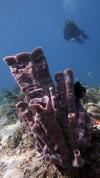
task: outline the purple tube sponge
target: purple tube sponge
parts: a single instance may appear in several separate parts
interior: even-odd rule
[[[64,74],[65,72],[65,81],[66,89],[66,93],[67,107],[68,113],[76,112],[75,100],[74,89],[74,82],[73,73],[71,69],[66,69],[68,70],[65,70]]]
[[[86,112],[81,105],[79,99],[81,95],[81,89],[80,84],[74,85],[74,80],[73,71],[70,69],[68,69],[63,72],[58,72],[55,76],[56,84],[55,86],[49,72],[48,64],[43,52],[42,48],[38,47],[30,53],[28,52],[21,53],[14,56],[9,56],[5,58],[5,61],[8,65],[10,69],[12,75],[16,81],[21,90],[25,95],[24,100],[17,103],[16,106],[16,111],[22,123],[27,131],[32,135],[35,140],[35,146],[43,157],[44,161],[48,164],[54,164],[63,168],[68,168],[72,167],[77,168],[84,166],[85,161],[81,157],[81,153],[85,152],[85,151],[89,144],[91,140],[91,131],[90,126],[91,128],[91,122]],[[72,162],[73,156],[74,152],[74,159]],[[80,92],[78,96],[78,91]]]
[[[80,152],[77,148],[75,151],[74,149],[74,159],[72,164],[74,168],[79,168],[84,166],[84,161],[81,156]]]

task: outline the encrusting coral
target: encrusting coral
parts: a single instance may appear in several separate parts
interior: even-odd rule
[[[47,62],[43,52],[42,48],[37,48],[31,53],[26,52],[18,54],[14,56],[9,56],[4,59],[7,64],[8,64],[12,74],[14,78],[19,86],[21,90],[25,95],[24,100],[17,103],[16,106],[16,110],[18,115],[27,131],[34,137],[35,141],[35,145],[36,147],[43,157],[44,161],[48,164],[54,164],[63,168],[70,169],[83,167],[86,161],[84,156],[86,151],[87,147],[89,147],[91,143],[91,123],[90,119],[80,103],[80,99],[85,93],[85,88],[81,86],[78,81],[75,85],[74,82],[73,71],[70,69],[68,69],[63,72],[59,72],[55,75],[56,85],[54,85],[49,72]]]

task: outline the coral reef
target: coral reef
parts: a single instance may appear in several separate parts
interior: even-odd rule
[[[25,98],[16,104],[16,112],[27,132],[34,138],[36,147],[43,157],[44,161],[48,164],[53,164],[59,167],[64,169],[68,169],[72,170],[76,168],[80,168],[84,166],[86,162],[86,158],[85,154],[87,150],[91,144],[91,134],[92,130],[91,121],[87,113],[82,106],[80,102],[80,98],[85,94],[85,89],[78,83],[74,84],[73,70],[68,69],[63,72],[59,72],[55,75],[56,85],[54,85],[50,75],[47,62],[43,52],[42,48],[37,48],[31,53],[26,52],[18,54],[14,56],[9,56],[4,59],[7,64],[8,64],[12,74],[17,83],[21,90],[25,94]]]
[[[86,94],[82,99],[82,103],[85,104],[92,102],[100,105],[100,88],[99,87],[97,88],[87,88],[86,93]]]
[[[85,104],[84,107],[91,116],[96,118],[100,119],[100,105],[96,104],[92,102]]]

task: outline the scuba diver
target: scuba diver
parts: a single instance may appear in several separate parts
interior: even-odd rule
[[[71,20],[67,20],[66,22],[65,20],[64,31],[64,39],[66,39],[66,40],[75,42],[76,41],[80,43],[84,43],[86,39],[89,39],[88,35],[83,32],[85,31],[80,30],[76,24]]]

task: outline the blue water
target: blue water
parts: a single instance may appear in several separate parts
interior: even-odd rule
[[[100,78],[99,80],[100,73],[100,69],[99,71],[100,65],[100,0],[86,0],[82,1],[78,0],[21,0],[0,0],[0,90],[8,89],[12,88],[15,84],[15,82],[10,73],[8,66],[3,62],[3,58],[8,55],[13,55],[20,52],[26,51],[30,51],[34,48],[38,46],[42,46],[45,54],[47,58],[50,70],[52,77],[58,71],[70,67],[73,69],[75,75],[75,79],[79,79],[82,83],[91,86],[96,86],[94,87],[100,86]],[[74,43],[64,40],[63,35],[63,29],[64,23],[66,19],[70,18],[70,17],[74,20],[77,25],[81,28],[88,34],[90,38],[83,44]]]

